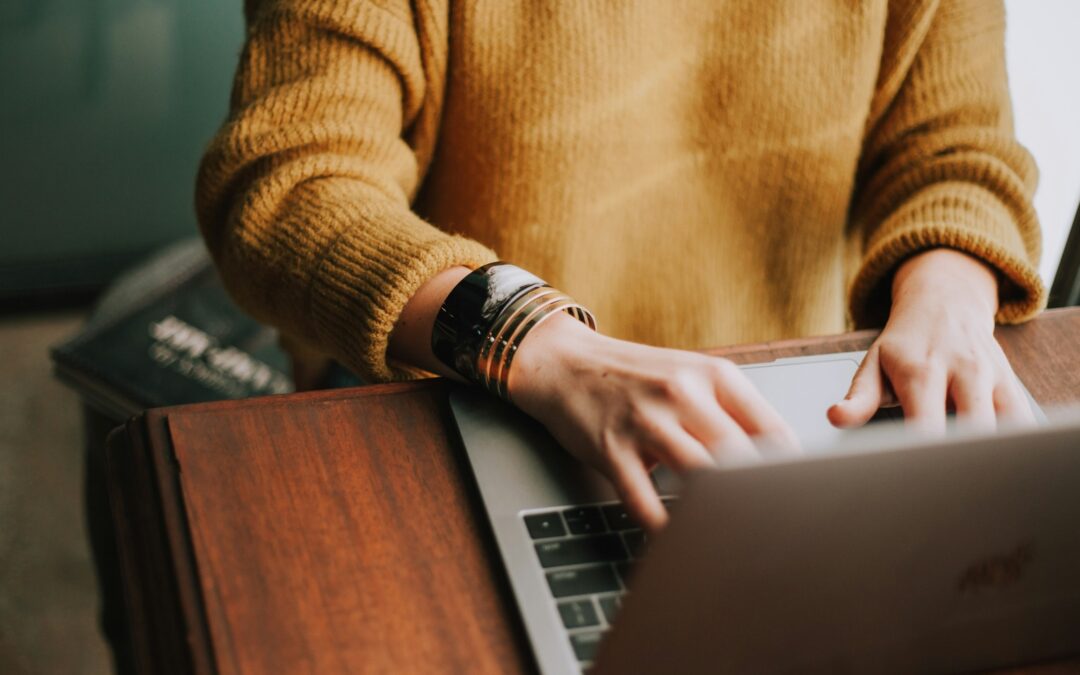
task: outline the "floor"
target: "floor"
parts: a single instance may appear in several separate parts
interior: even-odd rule
[[[7,675],[42,674],[103,674],[111,671],[109,654],[96,624],[97,593],[83,519],[82,500],[82,425],[77,395],[52,377],[46,348],[76,331],[84,314],[70,311],[0,316],[0,672]]]

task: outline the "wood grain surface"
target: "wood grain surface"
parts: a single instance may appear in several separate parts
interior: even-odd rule
[[[149,623],[137,636],[144,663],[163,673],[164,658],[199,673],[528,673],[535,669],[467,464],[452,427],[444,383],[432,380],[150,411],[113,439],[109,457],[116,512],[125,549],[163,548],[168,554],[125,553],[130,595]],[[999,337],[1020,377],[1041,404],[1080,402],[1080,310],[1060,310],[1021,327],[999,329]],[[714,350],[741,363],[866,348],[873,332]],[[1045,673],[1080,672],[1080,662],[1072,661],[1015,672]],[[138,477],[155,480],[156,492],[138,486]],[[149,602],[148,596],[171,594],[171,599]],[[159,499],[159,514],[145,505]],[[173,612],[170,619],[150,615]]]

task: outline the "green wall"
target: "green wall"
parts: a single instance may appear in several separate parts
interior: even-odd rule
[[[50,288],[86,288],[102,284],[142,254],[165,243],[196,232],[193,205],[194,178],[200,152],[226,113],[229,89],[243,37],[241,0],[3,0],[0,4],[0,282],[0,296]]]

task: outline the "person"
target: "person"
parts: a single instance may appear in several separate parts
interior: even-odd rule
[[[1031,414],[994,336],[994,324],[1024,321],[1042,309],[1046,295],[1036,271],[1041,236],[1031,201],[1037,171],[1014,137],[1003,55],[1004,11],[1000,1],[980,0],[869,0],[849,3],[729,2],[543,3],[253,0],[245,5],[249,33],[236,76],[230,116],[207,150],[198,175],[197,210],[203,234],[228,288],[248,310],[279,327],[300,353],[329,355],[370,382],[424,376],[476,377],[433,351],[432,336],[457,289],[484,281],[479,268],[502,257],[566,293],[597,316],[600,333],[567,312],[552,312],[514,343],[503,395],[544,424],[568,450],[606,473],[635,517],[649,528],[662,527],[667,516],[647,476],[657,462],[684,471],[754,452],[757,437],[791,442],[792,432],[731,363],[690,350],[883,325],[846,397],[828,412],[837,426],[861,425],[893,396],[911,424],[940,429],[949,407],[984,426]],[[446,352],[476,356],[453,338],[474,324],[442,327]]]

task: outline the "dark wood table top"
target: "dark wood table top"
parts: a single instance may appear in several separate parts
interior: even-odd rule
[[[152,410],[111,435],[107,467],[139,662],[144,672],[255,673],[416,672],[528,673],[536,669],[468,467],[452,424],[443,380],[433,380]],[[1080,401],[1080,309],[1051,311],[1025,326],[998,329],[999,339],[1029,390],[1043,406]],[[742,363],[867,348],[875,333],[858,333],[721,349],[714,352]],[[1022,673],[1080,672],[1080,660],[1023,668]]]

